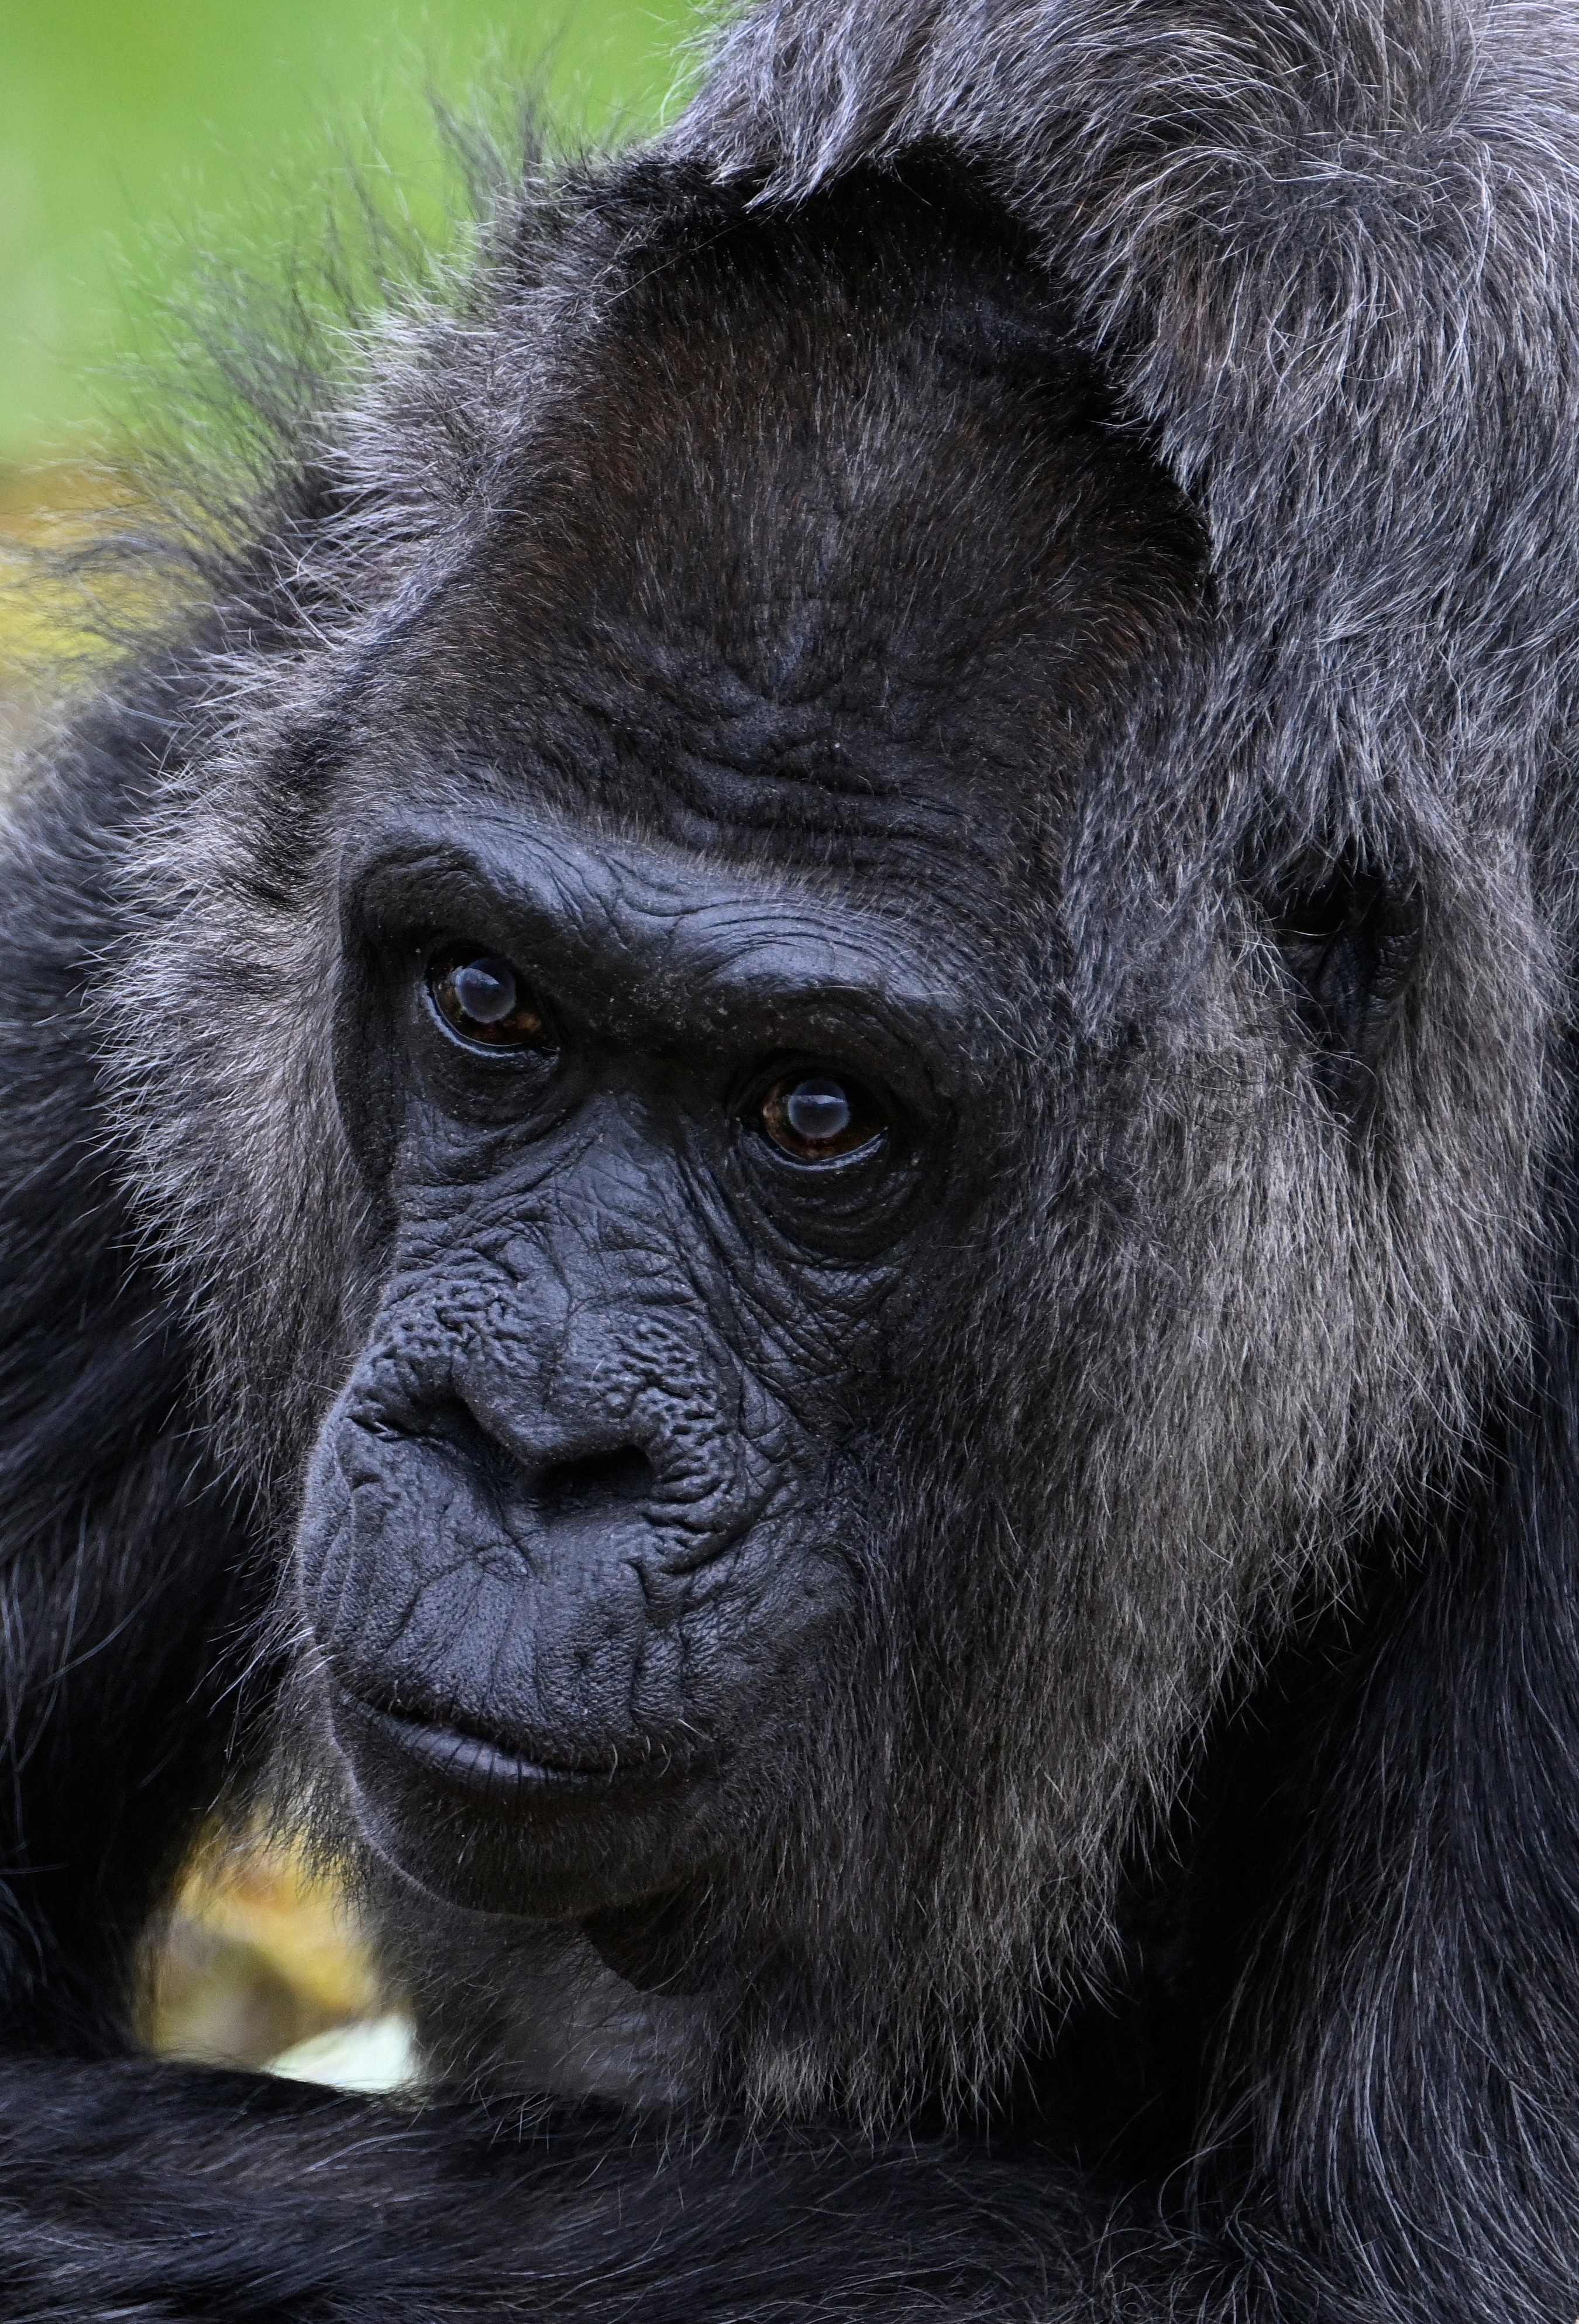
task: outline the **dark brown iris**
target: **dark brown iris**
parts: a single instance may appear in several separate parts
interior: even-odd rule
[[[779,1151],[798,1163],[814,1164],[844,1158],[874,1144],[885,1132],[886,1120],[874,1097],[859,1084],[842,1075],[812,1070],[783,1074],[764,1093],[756,1111],[762,1130]]]

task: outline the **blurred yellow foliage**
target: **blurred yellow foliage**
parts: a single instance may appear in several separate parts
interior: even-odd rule
[[[213,1849],[200,1854],[186,1877],[152,1971],[144,2035],[152,2048],[171,2056],[257,2066],[333,2027],[377,2017],[382,2001],[376,1974],[347,1904],[337,1887],[309,1871],[299,1853],[288,1848],[257,1846],[241,1854]]]
[[[155,609],[147,577],[130,578],[129,570],[71,558],[137,514],[138,500],[126,481],[109,469],[55,465],[44,469],[0,468],[0,708],[17,714],[37,692],[47,696],[90,671],[111,650],[117,625],[146,617]]]

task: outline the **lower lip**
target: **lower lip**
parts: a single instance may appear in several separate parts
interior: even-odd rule
[[[357,1702],[353,1707],[356,1722],[371,1736],[394,1748],[444,1787],[475,1799],[505,1803],[610,1794],[642,1775],[651,1780],[651,1770],[633,1767],[625,1772],[614,1765],[583,1766],[548,1764],[512,1753],[493,1743],[455,1729],[411,1721]]]

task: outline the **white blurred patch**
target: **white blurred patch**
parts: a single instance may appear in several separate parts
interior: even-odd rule
[[[369,2094],[411,2088],[421,2080],[422,2070],[411,2020],[397,2012],[345,2024],[296,2043],[272,2060],[266,2070],[283,2078],[324,2084],[352,2092]]]

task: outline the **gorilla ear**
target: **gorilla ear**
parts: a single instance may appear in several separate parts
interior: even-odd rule
[[[1314,1052],[1318,1079],[1335,1108],[1351,1117],[1362,1111],[1373,1084],[1374,1069],[1418,960],[1423,927],[1422,899],[1411,881],[1391,879],[1351,855],[1294,866],[1278,882],[1264,906],[1296,1013]]]

